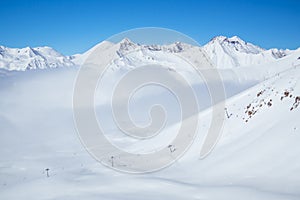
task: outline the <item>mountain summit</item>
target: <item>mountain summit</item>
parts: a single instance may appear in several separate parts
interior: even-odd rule
[[[232,50],[241,52],[249,54],[258,54],[264,51],[266,49],[263,49],[257,46],[250,43],[244,41],[240,38],[238,36],[234,36],[230,38],[228,38],[224,36],[216,36],[218,37],[214,37],[206,46],[209,46],[214,47],[220,46],[227,49],[231,51]]]
[[[287,55],[290,52],[287,50],[271,49],[267,50],[260,47],[244,41],[238,37],[234,36],[230,38],[223,36],[218,36],[213,38],[210,42],[203,46],[203,48],[211,59],[214,64],[219,68],[229,68],[234,67],[255,65],[262,64],[274,61]]]

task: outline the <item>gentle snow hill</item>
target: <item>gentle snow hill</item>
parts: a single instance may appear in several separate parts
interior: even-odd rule
[[[82,54],[77,54],[70,56],[71,61],[77,65],[80,65],[84,63],[84,62],[92,52],[102,45],[105,44],[112,47],[113,43],[106,41],[102,41],[104,42],[101,42],[90,49]]]
[[[50,68],[65,67],[74,66],[74,63],[70,59],[70,58],[61,54],[50,47],[39,47],[33,48],[29,47],[18,49],[20,48],[11,48],[0,46],[0,68],[5,69],[11,71],[15,70],[18,71],[24,71],[30,69],[43,69]]]

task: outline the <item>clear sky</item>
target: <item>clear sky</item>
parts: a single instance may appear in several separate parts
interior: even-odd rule
[[[164,27],[179,31],[195,39],[201,44],[205,44],[213,37],[219,35],[232,36],[237,35],[243,39],[265,48],[277,47],[294,49],[300,46],[300,0],[225,0],[221,1],[207,0],[190,1],[186,0],[129,0],[125,1],[109,0],[29,0],[0,0],[0,45],[11,47],[40,46],[50,46],[66,55],[81,53],[114,34],[133,28],[144,27]]]

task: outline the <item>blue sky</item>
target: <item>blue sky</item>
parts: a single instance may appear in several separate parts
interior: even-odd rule
[[[82,0],[26,0],[22,1],[12,0],[0,0],[0,17],[1,21],[0,30],[1,34],[0,45],[11,47],[40,46],[50,46],[67,55],[83,52],[114,34],[134,28],[143,27],[162,27],[177,30],[195,39],[201,44],[205,44],[213,37],[219,35],[231,36],[236,35],[247,41],[265,48],[277,47],[294,49],[300,46],[300,0],[239,0],[207,1],[150,0],[129,0],[125,1],[103,0],[96,1]]]

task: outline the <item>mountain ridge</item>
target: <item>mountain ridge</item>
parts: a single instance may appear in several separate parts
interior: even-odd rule
[[[44,69],[48,68],[67,67],[73,66],[75,65],[68,56],[65,56],[52,48],[47,46],[41,47],[37,47],[31,48],[33,47],[17,48],[9,48],[4,46],[0,46],[0,69],[4,69],[10,71],[23,71],[31,69]]]
[[[206,44],[200,47],[178,42],[166,45],[145,45],[132,42],[129,38],[125,38],[118,43],[112,43],[105,41],[99,43],[87,51],[81,54],[77,54],[69,56],[65,56],[52,48],[47,46],[41,47],[10,48],[4,46],[0,46],[0,69],[11,71],[23,71],[33,69],[41,69],[63,67],[69,67],[79,65],[81,65],[88,56],[92,52],[104,42],[108,43],[111,45],[120,45],[116,53],[121,57],[125,55],[128,51],[134,50],[141,51],[145,53],[150,52],[162,51],[168,53],[175,54],[179,53],[189,54],[189,51],[193,51],[198,47],[200,51],[204,51],[211,60],[213,65],[220,69],[263,64],[275,61],[288,55],[295,51],[287,49],[286,50],[274,48],[270,49],[265,49],[251,43],[246,42],[237,36],[230,37],[222,36],[217,36],[213,38]]]

